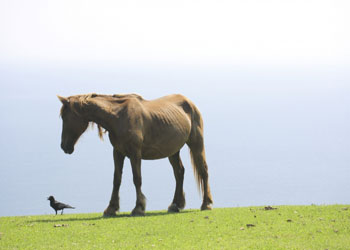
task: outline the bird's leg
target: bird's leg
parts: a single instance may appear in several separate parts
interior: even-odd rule
[[[113,189],[109,205],[108,206],[105,210],[103,215],[107,217],[111,216],[115,216],[117,211],[119,210],[119,189],[121,184],[123,167],[125,156],[123,155],[115,149],[114,149],[113,153],[115,169],[114,173],[113,188]]]
[[[55,210],[56,216],[57,214],[57,210]]]
[[[63,210],[65,209],[62,209],[61,214],[62,216],[63,214]]]

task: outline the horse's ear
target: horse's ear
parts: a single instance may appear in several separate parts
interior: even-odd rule
[[[62,102],[63,105],[67,105],[69,102],[68,98],[67,98],[57,95],[58,99]]]

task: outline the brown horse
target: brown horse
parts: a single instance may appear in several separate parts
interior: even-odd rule
[[[173,169],[176,181],[176,186],[174,198],[168,209],[169,212],[177,212],[185,207],[185,199],[183,191],[184,168],[179,155],[180,150],[186,142],[190,149],[192,163],[197,183],[201,189],[203,197],[202,210],[211,209],[212,198],[208,181],[208,172],[203,141],[203,122],[199,111],[191,101],[182,95],[171,95],[149,101],[136,94],[114,95],[107,95],[89,94],[87,95],[77,95],[66,98],[58,96],[63,105],[61,109],[61,115],[63,123],[61,147],[65,153],[71,154],[74,150],[74,145],[85,130],[90,122],[97,124],[100,137],[102,137],[102,127],[108,132],[110,141],[113,146],[113,152],[115,168],[112,194],[109,205],[104,212],[104,216],[114,216],[119,209],[119,190],[121,182],[123,165],[125,157],[129,158],[132,166],[133,180],[136,190],[136,205],[131,214],[136,215],[145,215],[145,197],[141,190],[141,159],[158,159],[168,157]]]

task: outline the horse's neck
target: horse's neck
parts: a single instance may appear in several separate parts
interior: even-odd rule
[[[88,120],[97,124],[101,126],[105,129],[110,131],[110,127],[109,122],[112,115],[113,115],[110,110],[111,110],[108,104],[108,103],[101,102],[101,103],[96,102],[92,102],[87,104],[86,105],[83,109],[84,109],[84,115]]]

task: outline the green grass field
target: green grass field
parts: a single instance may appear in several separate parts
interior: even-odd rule
[[[145,217],[131,217],[127,214],[123,213],[113,218],[104,218],[100,214],[78,214],[12,217],[0,217],[0,249],[350,249],[350,205],[311,206],[277,206],[272,210],[267,210],[263,207],[217,208],[210,211],[186,210],[176,214],[169,214],[164,211],[147,212]]]

